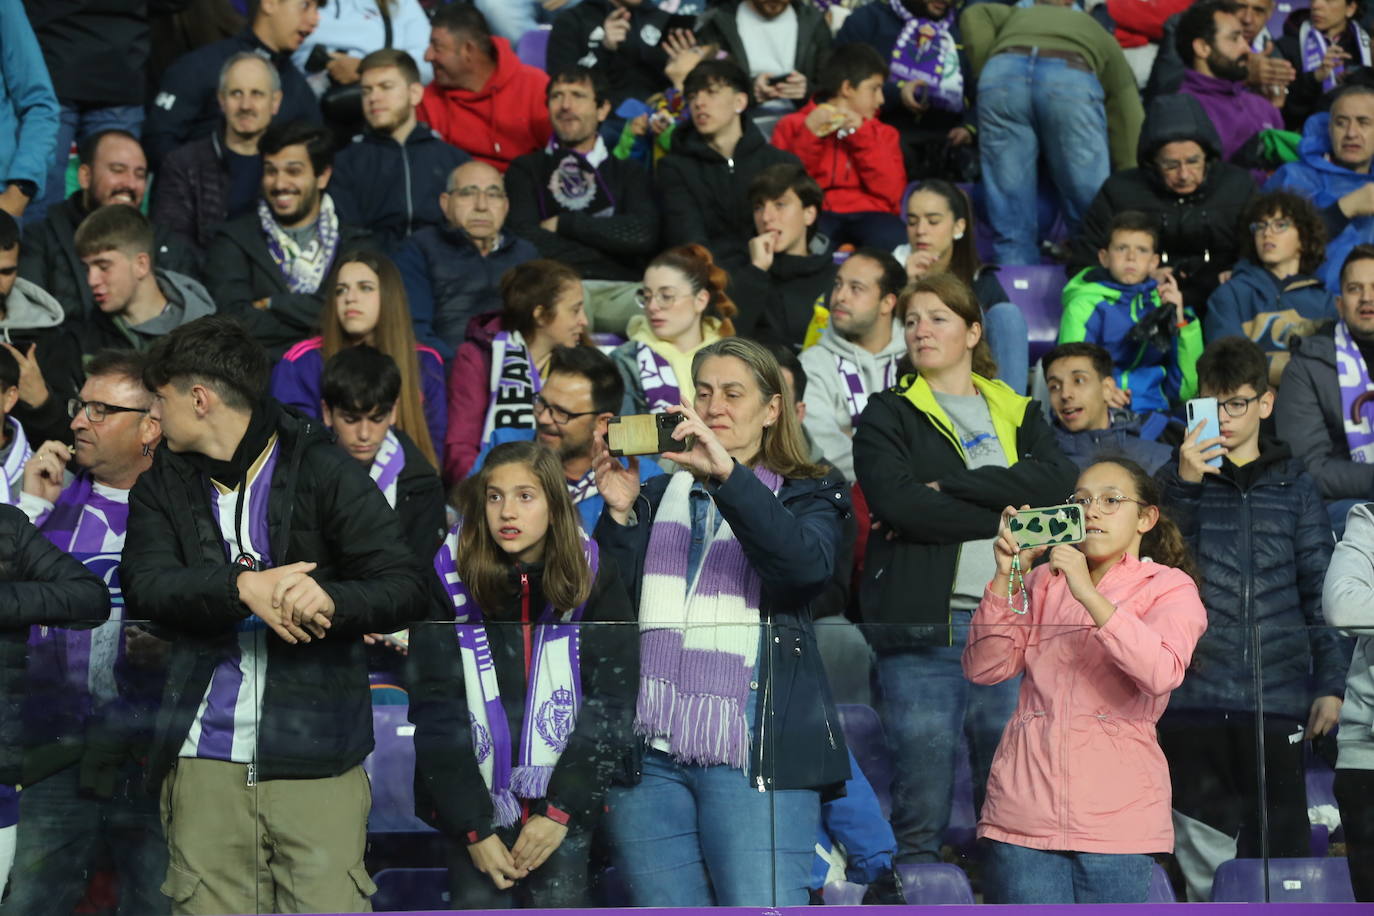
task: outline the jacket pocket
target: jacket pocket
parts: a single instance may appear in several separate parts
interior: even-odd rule
[[[178,905],[177,909],[187,909],[190,902],[202,883],[200,876],[173,863],[169,863],[166,877],[159,890]]]
[[[361,896],[368,899],[377,892],[378,888],[367,872],[366,868],[361,863],[349,869],[348,874]]]

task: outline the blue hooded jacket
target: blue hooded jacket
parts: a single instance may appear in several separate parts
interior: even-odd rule
[[[1207,343],[1229,336],[1243,336],[1255,342],[1272,361],[1277,353],[1287,353],[1289,337],[1295,334],[1306,336],[1326,321],[1337,317],[1333,296],[1317,278],[1303,274],[1295,274],[1280,280],[1267,269],[1243,258],[1236,265],[1229,281],[1218,288],[1208,300],[1204,336]]]
[[[20,0],[0,0],[0,191],[10,181],[32,181],[36,186],[38,195],[42,195],[44,182],[54,152],[58,130],[58,104],[43,56]]]

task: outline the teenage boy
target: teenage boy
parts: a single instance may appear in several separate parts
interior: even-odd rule
[[[1152,475],[1172,457],[1173,449],[1157,440],[1170,423],[1166,414],[1156,413],[1144,418],[1128,409],[1113,407],[1118,395],[1110,354],[1098,344],[1077,342],[1058,345],[1044,357],[1043,364],[1056,436],[1061,449],[1082,470],[1103,454],[1119,454],[1131,458]]]
[[[374,747],[363,635],[398,630],[426,613],[427,583],[383,495],[360,466],[340,450],[322,425],[284,410],[266,395],[270,368],[267,355],[240,324],[214,315],[179,328],[157,342],[149,353],[144,382],[155,396],[151,415],[161,424],[165,445],[130,493],[129,525],[120,570],[130,617],[152,620],[172,642],[167,689],[148,761],[148,780],[160,788],[170,859],[165,888],[179,913],[363,912],[375,887],[363,866],[370,791],[361,763]]]
[[[1274,402],[1265,355],[1251,340],[1230,336],[1208,346],[1197,366],[1202,395],[1217,398],[1220,437],[1202,439],[1200,423],[1185,436],[1177,459],[1160,472],[1166,510],[1177,523],[1197,563],[1209,628],[1195,650],[1188,678],[1173,693],[1159,729],[1160,742],[1171,768],[1176,835],[1175,853],[1186,878],[1189,900],[1209,900],[1214,869],[1228,859],[1266,854],[1281,858],[1307,855],[1309,838],[1302,741],[1329,733],[1339,717],[1350,650],[1326,624],[1321,605],[1323,581],[1333,547],[1331,527],[1316,484],[1285,444],[1261,436],[1261,422],[1271,414]],[[1266,784],[1263,793],[1255,776],[1262,765]],[[1262,737],[1263,760],[1256,758]],[[1220,467],[1206,463],[1220,457]]]
[[[1123,394],[1116,406],[1129,405],[1139,413],[1168,409],[1193,396],[1196,390],[1196,362],[1203,347],[1202,328],[1191,307],[1185,306],[1176,281],[1168,272],[1159,276],[1158,229],[1150,218],[1137,211],[1123,211],[1112,219],[1106,248],[1098,250],[1100,267],[1083,269],[1065,286],[1062,296],[1064,305],[1058,343],[1085,341],[1102,345],[1111,354],[1114,381]]]

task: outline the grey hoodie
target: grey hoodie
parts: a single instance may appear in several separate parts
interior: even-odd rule
[[[802,352],[800,360],[808,378],[804,398],[806,406],[804,427],[818,450],[851,482],[855,479],[852,452],[853,427],[845,379],[838,368],[838,359],[844,358],[856,366],[863,381],[865,399],[886,387],[885,378],[889,364],[894,368],[889,377],[895,382],[895,364],[906,352],[902,325],[894,318],[890,343],[877,355],[840,336],[830,326],[825,329],[816,345]]]
[[[101,346],[130,346],[140,351],[146,350],[157,339],[185,324],[216,312],[216,306],[205,287],[193,278],[171,271],[156,269],[154,273],[160,290],[167,300],[167,306],[160,314],[138,325],[131,325],[122,317],[101,316],[106,320],[96,322],[106,326],[96,331],[96,337],[105,338],[97,341]],[[111,324],[114,332],[122,340],[111,336]]]
[[[1343,538],[1334,550],[1325,579],[1322,602],[1324,616],[1330,625],[1353,632],[1357,639],[1347,681],[1340,718],[1338,768],[1374,770],[1374,573],[1374,506],[1361,503],[1350,510]]]
[[[64,310],[56,299],[36,284],[21,277],[16,279],[14,286],[3,304],[4,311],[0,321],[0,339],[12,343],[12,331],[34,331],[58,327],[64,319]]]

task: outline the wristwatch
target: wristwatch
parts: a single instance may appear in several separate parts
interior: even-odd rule
[[[15,187],[26,197],[31,200],[37,195],[37,185],[34,181],[23,179],[14,179],[7,182],[7,187]]]

